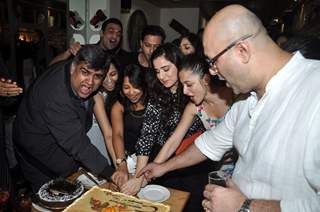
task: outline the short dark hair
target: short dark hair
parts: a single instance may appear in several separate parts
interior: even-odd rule
[[[84,62],[89,66],[87,67],[98,71],[102,70],[104,74],[106,73],[109,68],[111,58],[110,54],[105,51],[98,45],[93,44],[89,44],[81,47],[80,49],[73,59],[73,63],[78,64],[81,62]]]
[[[123,27],[121,21],[119,19],[115,18],[111,18],[107,19],[107,20],[103,22],[101,29],[103,31],[105,31],[105,27],[106,28],[108,24],[112,23],[120,26],[121,30],[122,31],[123,31]]]
[[[165,32],[162,27],[161,27],[157,25],[148,25],[144,27],[141,34],[141,40],[144,40],[145,36],[150,35],[156,36],[160,36],[162,40],[162,44],[166,38],[166,36]]]

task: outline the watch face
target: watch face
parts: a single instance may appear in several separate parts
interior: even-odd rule
[[[118,165],[122,163],[122,162],[126,160],[122,158],[118,158],[117,160],[116,158],[116,164]]]

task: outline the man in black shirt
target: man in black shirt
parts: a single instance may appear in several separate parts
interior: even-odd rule
[[[127,65],[133,63],[133,56],[129,53],[121,48],[121,45],[123,30],[122,24],[120,20],[115,18],[108,18],[102,25],[100,35],[100,40],[97,44],[107,52],[113,56],[116,62],[119,67],[119,71],[122,72]],[[78,50],[82,47],[79,42],[75,42],[75,43],[71,45],[69,49],[55,57],[50,63],[51,65],[62,60],[66,60],[71,56],[76,54]]]
[[[132,63],[133,59],[132,55],[126,51],[121,48],[123,29],[121,21],[115,18],[108,18],[102,25],[100,35],[100,40],[98,44],[105,50],[109,52],[112,56],[113,55],[116,61],[119,66],[119,71],[122,72],[127,65]]]
[[[142,69],[146,71],[151,71],[149,70],[151,67],[151,63],[150,59],[153,52],[162,44],[163,44],[166,37],[165,31],[159,26],[157,25],[148,25],[142,30],[140,43],[141,51],[136,53],[134,57],[135,61],[133,63],[139,65]]]
[[[93,100],[92,94],[98,89],[102,82],[110,63],[110,55],[106,54],[103,49],[96,45],[86,45],[81,48],[73,59],[56,65],[39,77],[28,91],[21,103],[18,112],[14,128],[14,140],[17,152],[17,157],[23,173],[25,177],[31,184],[33,190],[37,191],[41,185],[48,181],[57,177],[65,177],[77,171],[80,166],[84,166],[95,174],[107,178],[113,173],[113,168],[109,166],[107,161],[91,143],[86,133],[90,128],[92,123]]]

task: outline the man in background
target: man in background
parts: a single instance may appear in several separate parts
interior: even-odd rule
[[[151,56],[155,49],[161,45],[164,41],[166,37],[165,31],[159,26],[155,25],[148,25],[142,30],[140,43],[141,51],[137,52],[135,56],[134,55],[135,62],[133,63],[139,65],[142,69],[147,71],[151,67],[150,60]]]
[[[131,54],[121,48],[121,45],[123,36],[123,28],[122,24],[120,20],[115,18],[110,18],[103,22],[101,27],[100,36],[100,41],[96,44],[98,45],[114,57],[120,69],[120,73],[129,64],[133,63],[133,60]],[[76,42],[71,44],[69,48],[64,52],[55,57],[50,63],[50,65],[54,64],[60,61],[65,60],[74,55],[78,52],[81,47],[80,42]]]

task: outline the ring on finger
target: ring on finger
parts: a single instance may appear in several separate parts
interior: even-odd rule
[[[203,200],[202,203],[203,208],[206,210],[207,208],[205,204],[205,200]]]
[[[204,200],[203,199],[202,204],[204,211],[209,211],[209,210],[206,204],[206,200]]]

